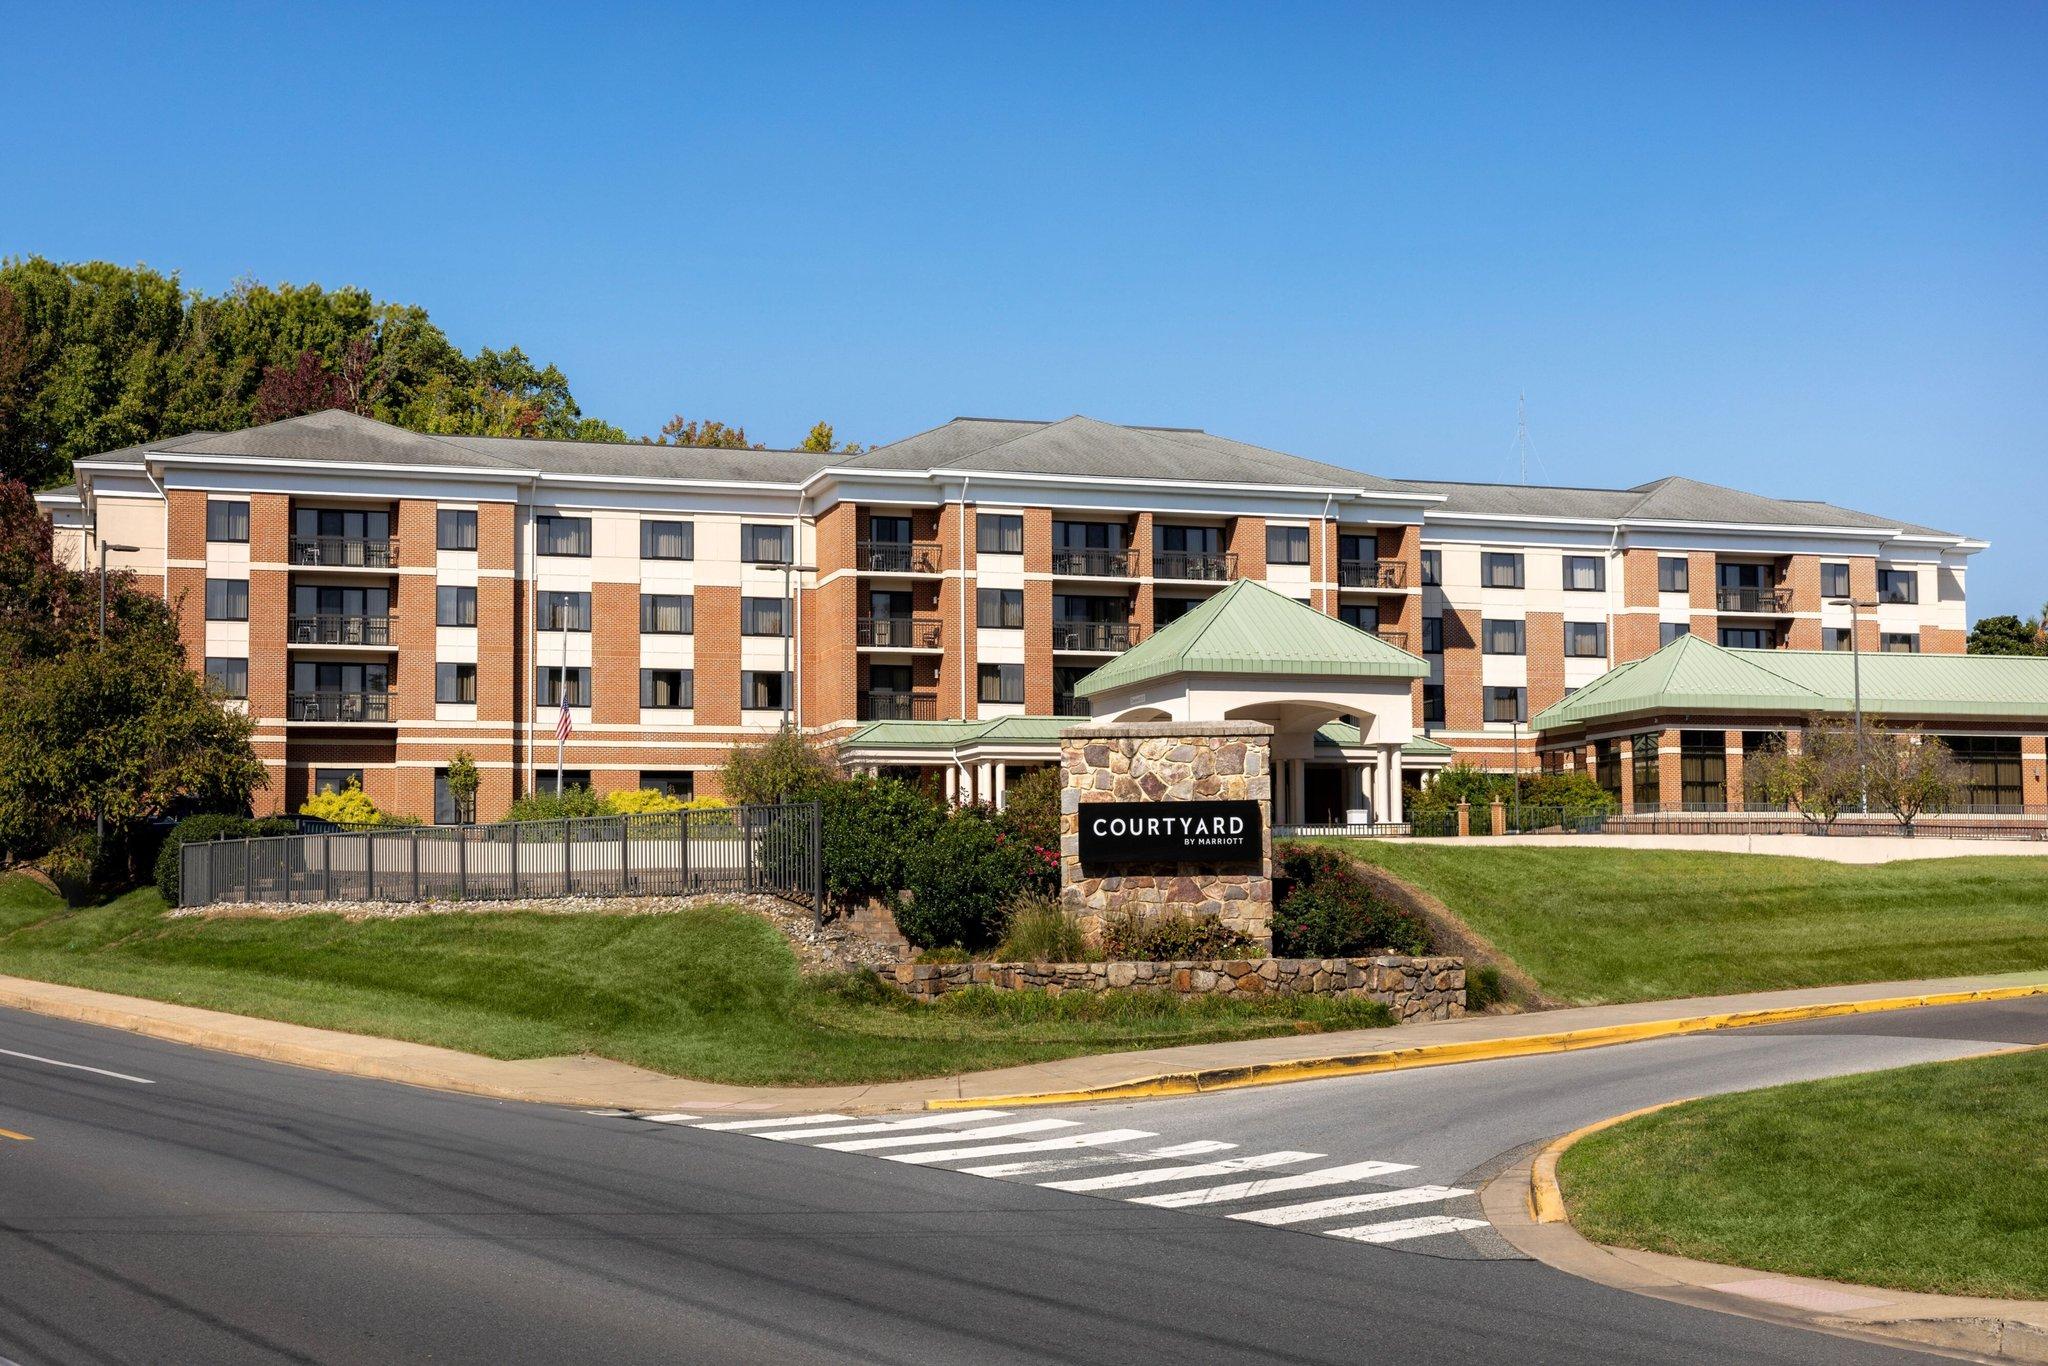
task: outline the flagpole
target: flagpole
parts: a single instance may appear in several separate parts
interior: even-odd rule
[[[554,620],[561,638],[560,662],[558,668],[558,704],[562,714],[566,714],[568,703],[566,683],[567,632],[563,619],[564,615],[562,602],[558,599],[555,605]],[[559,799],[563,794],[565,734],[558,715],[557,732],[556,794]]]

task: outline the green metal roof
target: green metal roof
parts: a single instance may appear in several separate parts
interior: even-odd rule
[[[1854,707],[1856,656],[1845,651],[1730,650],[1689,634],[1643,659],[1616,668],[1531,718],[1532,730],[1553,730],[1611,717],[1668,712],[1848,712]],[[1866,713],[1913,718],[2048,718],[2048,658],[2038,657],[1865,652],[1861,656],[1861,698]]]
[[[1316,743],[1340,747],[1351,747],[1361,743],[1359,728],[1353,723],[1337,721],[1326,723],[1316,733]],[[1402,746],[1402,754],[1410,756],[1447,756],[1453,753],[1451,747],[1424,735],[1416,735]]]
[[[951,749],[974,743],[1017,743],[1056,742],[1063,728],[1086,723],[1086,718],[1062,717],[1010,716],[986,720],[962,721],[916,721],[890,720],[869,722],[841,742],[845,747],[934,748]]]
[[[1428,676],[1424,660],[1255,581],[1242,579],[1076,683],[1076,696],[1092,696],[1178,674],[1223,673],[1273,677],[1296,676],[1416,678]]]

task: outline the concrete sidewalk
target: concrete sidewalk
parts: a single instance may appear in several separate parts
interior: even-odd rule
[[[502,1061],[431,1046],[271,1021],[12,977],[0,977],[0,1005],[256,1058],[501,1099],[580,1107],[742,1113],[906,1110],[991,1102],[1013,1105],[1179,1094],[1295,1080],[1544,1053],[1688,1033],[1919,1005],[2048,994],[2048,971],[1575,1008],[1394,1027],[1097,1055],[941,1078],[853,1086],[749,1087],[686,1080],[591,1056]]]
[[[1698,835],[1606,833],[1590,835],[1534,833],[1459,839],[1432,837],[1407,838],[1401,843],[1455,845],[1471,848],[1610,849],[1743,853],[1806,858],[1852,865],[1873,865],[1905,861],[1997,856],[2048,857],[2048,840],[1960,839],[1931,836],[1910,839],[1884,836],[1816,836],[1801,834],[1708,834]]]

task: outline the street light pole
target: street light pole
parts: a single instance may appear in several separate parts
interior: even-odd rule
[[[793,554],[791,560],[783,563],[785,618],[783,623],[784,655],[783,686],[783,729],[792,727],[792,708],[794,687],[792,647],[796,607],[793,592],[793,575],[816,572],[816,566],[796,565]]]
[[[1864,608],[1876,609],[1878,602],[1848,598],[1834,601],[1832,605],[1848,605],[1852,618],[1851,634],[1853,711],[1859,778],[1859,814],[1868,814],[1867,765],[1860,686],[1860,610]]]

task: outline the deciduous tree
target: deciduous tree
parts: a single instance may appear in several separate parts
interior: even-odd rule
[[[1894,815],[1909,836],[1917,819],[1923,814],[1944,812],[1954,806],[1964,789],[1967,772],[1943,741],[1911,732],[1880,727],[1870,734],[1867,746],[1866,777],[1871,802]]]
[[[1863,780],[1856,735],[1850,723],[1833,715],[1817,714],[1807,717],[1796,753],[1778,736],[1744,760],[1744,792],[1747,799],[1762,806],[1795,809],[1805,822],[1829,830],[1843,812],[1856,808],[1862,800]]]
[[[2048,653],[2048,642],[2044,637],[2040,620],[2007,614],[1980,618],[1968,636],[1967,649],[1970,654],[1991,655],[2036,655]]]

